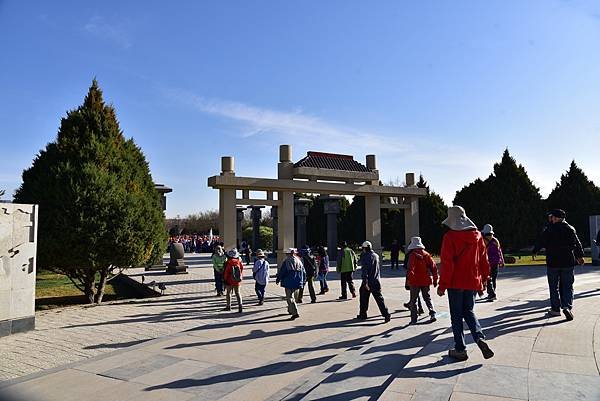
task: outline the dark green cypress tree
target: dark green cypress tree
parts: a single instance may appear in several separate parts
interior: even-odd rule
[[[419,215],[420,235],[425,245],[429,251],[438,254],[441,249],[441,242],[444,231],[442,222],[447,216],[447,211],[448,207],[440,196],[429,188],[429,186],[421,174],[416,187],[427,189],[427,195],[419,199]]]
[[[573,160],[569,168],[566,173],[561,176],[560,180],[550,194],[546,201],[548,209],[559,208],[567,211],[567,221],[575,227],[579,237],[586,247],[590,245],[589,216],[600,214],[600,190],[585,174],[576,164]]]
[[[530,246],[534,243],[536,235],[544,221],[543,211],[544,207],[538,188],[533,185],[522,165],[518,165],[506,149],[499,164],[494,164],[493,174],[483,181],[478,179],[473,183],[457,192],[453,204],[465,207],[468,216],[481,228],[486,223],[492,224],[501,242],[505,248],[515,250]]]
[[[101,303],[107,278],[116,269],[140,265],[162,254],[166,239],[164,219],[158,194],[155,190],[148,164],[142,152],[131,139],[127,140],[119,127],[114,108],[104,103],[101,91],[95,78],[83,104],[62,119],[56,140],[50,143],[36,156],[31,167],[23,172],[23,182],[15,195],[15,201],[40,205],[38,240],[38,263],[42,266],[67,275],[86,295],[90,303]]]

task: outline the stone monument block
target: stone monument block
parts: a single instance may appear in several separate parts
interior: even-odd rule
[[[35,327],[35,284],[37,241],[37,220],[38,206],[6,203],[0,203],[0,336],[30,330]]]
[[[179,243],[173,243],[170,248],[170,260],[167,266],[166,272],[170,274],[187,274],[187,267],[184,263],[184,256],[185,254],[183,244]]]

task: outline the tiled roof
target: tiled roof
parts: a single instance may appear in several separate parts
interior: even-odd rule
[[[295,163],[293,167],[306,167],[336,170],[358,172],[370,172],[370,170],[364,165],[354,160],[353,156],[309,151],[307,156]]]

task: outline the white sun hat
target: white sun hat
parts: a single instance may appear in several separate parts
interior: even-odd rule
[[[227,257],[232,258],[239,258],[239,253],[237,249],[236,248],[232,248],[234,249],[229,250],[226,254]]]
[[[474,229],[477,229],[477,226],[467,217],[464,209],[460,206],[453,206],[448,209],[448,217],[441,223],[447,226],[452,230],[457,231],[462,231]]]
[[[481,232],[482,232],[483,235],[487,235],[490,234],[494,235],[494,233],[493,226],[490,224],[485,224]]]
[[[411,238],[410,243],[407,248],[407,250],[421,249],[425,249],[425,247],[422,242],[422,240],[420,237],[416,236]]]
[[[364,241],[362,245],[362,248],[372,248],[372,245],[370,241]]]
[[[288,248],[285,252],[285,254],[294,254],[296,251],[296,249],[294,248]]]

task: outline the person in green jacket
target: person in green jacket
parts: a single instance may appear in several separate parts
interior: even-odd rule
[[[348,245],[346,241],[343,241],[340,252],[339,252],[336,270],[340,274],[342,295],[337,299],[343,300],[348,299],[346,283],[353,298],[356,297],[355,287],[354,287],[352,274],[356,270],[357,262],[357,257],[353,250]]]
[[[217,296],[224,296],[224,288],[223,277],[224,265],[226,260],[226,256],[222,246],[219,245],[215,247],[212,256],[212,260],[214,272],[215,285]]]

